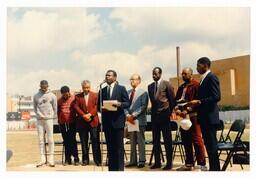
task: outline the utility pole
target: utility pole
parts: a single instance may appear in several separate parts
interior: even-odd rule
[[[180,72],[180,48],[178,45],[176,48],[176,52],[177,66],[177,76],[178,88],[180,84],[179,78]]]

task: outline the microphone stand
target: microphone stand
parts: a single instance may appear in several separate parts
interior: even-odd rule
[[[99,104],[101,116],[100,132],[100,137],[101,151],[101,170],[103,173],[103,127],[102,122],[103,118],[102,117],[102,85],[105,83],[101,83],[100,86],[100,97],[99,95],[100,99],[100,106]]]

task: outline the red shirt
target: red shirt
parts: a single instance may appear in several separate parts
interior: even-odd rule
[[[72,94],[66,101],[65,99],[61,97],[58,101],[58,111],[57,109],[58,117],[58,122],[59,124],[72,123],[74,121],[75,117],[75,111],[73,107],[73,105],[75,98]]]

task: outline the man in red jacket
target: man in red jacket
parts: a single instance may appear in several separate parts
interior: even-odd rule
[[[177,169],[179,171],[185,171],[192,170],[194,166],[193,145],[194,145],[195,154],[198,166],[199,165],[200,170],[206,170],[206,168],[205,163],[206,165],[205,156],[205,150],[200,126],[197,120],[197,114],[195,111],[191,110],[185,110],[179,115],[183,115],[184,118],[186,114],[189,114],[190,119],[192,123],[192,125],[190,129],[186,131],[181,128],[180,127],[182,142],[184,146],[186,156],[185,165]],[[192,78],[192,76],[193,72],[191,68],[184,68],[182,72],[182,77],[184,82],[181,86],[180,85],[176,94],[176,101],[181,101],[182,99],[185,103],[186,102],[193,100],[197,97],[199,85],[199,82],[198,82]],[[176,109],[176,112],[178,113],[182,111],[180,111]]]
[[[58,121],[60,128],[61,133],[64,141],[65,151],[65,165],[67,164],[71,165],[72,164],[71,159],[71,154],[74,158],[74,164],[78,166],[79,162],[77,147],[76,137],[75,118],[76,114],[74,109],[72,106],[74,102],[75,97],[72,95],[70,93],[69,87],[65,86],[62,86],[60,92],[61,90],[62,97],[58,99],[57,106],[58,106],[57,111],[58,117]]]
[[[93,157],[95,163],[98,167],[101,163],[101,153],[99,141],[99,129],[98,131],[99,119],[97,113],[97,94],[91,91],[90,81],[86,80],[84,80],[81,84],[83,92],[76,95],[75,100],[74,107],[78,115],[76,125],[77,129],[79,133],[82,149],[82,165],[85,166],[89,164],[89,155],[88,136],[90,132],[90,138],[92,143]]]

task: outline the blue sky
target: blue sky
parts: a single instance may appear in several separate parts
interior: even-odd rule
[[[181,67],[191,67],[195,69],[196,61],[199,57],[207,56],[214,60],[236,56],[250,54],[250,8],[242,7],[213,7],[209,8],[203,7],[199,8],[193,7],[162,7],[140,8],[129,7],[125,8],[42,8],[8,8],[7,31],[7,88],[8,94],[16,94],[33,95],[37,90],[40,79],[45,79],[49,81],[51,89],[59,89],[63,84],[79,90],[81,80],[90,79],[95,91],[99,83],[103,80],[106,70],[110,68],[117,70],[119,82],[129,88],[129,76],[135,72],[142,76],[142,87],[146,87],[152,80],[151,73],[152,67],[159,66],[163,68],[163,79],[176,76],[176,59],[175,46],[181,46]]]

